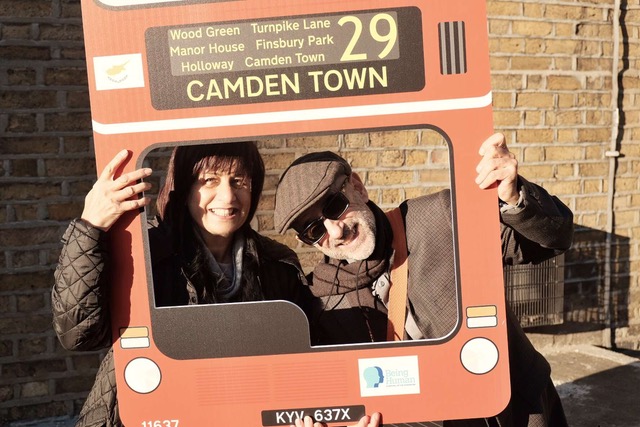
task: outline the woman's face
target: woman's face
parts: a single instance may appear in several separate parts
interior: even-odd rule
[[[231,238],[235,232],[244,224],[248,217],[251,205],[251,177],[237,172],[237,165],[235,164],[227,171],[203,170],[192,186],[190,192],[188,200],[188,208],[192,217],[201,230],[205,239],[215,237]]]

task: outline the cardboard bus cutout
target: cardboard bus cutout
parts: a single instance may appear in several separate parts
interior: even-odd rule
[[[479,146],[492,132],[491,99],[486,13],[484,1],[454,0],[305,1],[295,0],[180,1],[152,0],[82,0],[97,170],[101,170],[122,147],[133,153],[125,172],[139,167],[146,154],[158,144],[186,144],[205,140],[234,141],[280,136],[430,128],[438,130],[449,143],[456,256],[457,326],[446,336],[427,340],[310,347],[307,319],[298,307],[283,301],[159,308],[154,306],[144,213],[126,215],[112,227],[112,318],[116,375],[120,415],[126,426],[261,426],[289,425],[303,413],[335,426],[355,423],[364,413],[382,412],[385,425],[497,415],[507,404],[510,394],[503,284],[496,193],[479,190],[474,182]]]

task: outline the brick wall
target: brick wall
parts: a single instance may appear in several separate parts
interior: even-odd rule
[[[491,60],[496,129],[504,132],[521,165],[521,173],[561,197],[574,211],[577,230],[574,246],[567,255],[565,281],[565,324],[550,330],[535,330],[556,343],[584,339],[598,345],[606,318],[605,304],[609,303],[616,345],[637,349],[640,325],[638,240],[640,236],[640,142],[638,102],[638,28],[640,20],[638,0],[623,1],[618,79],[612,79],[613,31],[614,25],[613,0],[569,1],[493,1],[488,2]],[[70,354],[61,349],[51,329],[49,294],[62,232],[71,218],[80,214],[83,198],[96,176],[92,149],[79,0],[2,0],[0,10],[0,423],[75,415],[95,375],[101,353]],[[297,155],[308,149],[340,149],[353,160],[355,169],[365,175],[374,199],[384,206],[446,185],[445,156],[440,137],[419,129],[392,134],[375,133],[264,141],[260,144],[270,171],[255,227],[272,236],[273,191],[279,172]],[[622,154],[614,163],[614,181],[608,177],[613,163],[606,154],[611,148],[613,108],[620,108],[621,129],[615,149]],[[607,234],[610,211],[608,193],[611,183],[614,188],[612,234]],[[299,252],[306,266],[315,260],[310,251]],[[617,100],[612,91],[615,81],[622,90]],[[295,241],[288,235],[282,240],[295,246]],[[405,189],[399,182],[417,183]],[[158,170],[153,182],[159,183],[161,174]],[[149,160],[156,168],[162,161]]]

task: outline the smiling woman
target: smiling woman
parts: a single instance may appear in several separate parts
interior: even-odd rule
[[[149,237],[156,307],[209,303],[255,301],[266,299],[283,299],[301,303],[297,295],[307,290],[302,285],[299,265],[292,251],[280,244],[256,233],[250,225],[260,200],[264,179],[264,165],[255,142],[237,142],[190,145],[181,145],[174,148],[169,161],[166,180],[157,198],[157,217],[150,222]],[[286,279],[275,285],[279,275]]]

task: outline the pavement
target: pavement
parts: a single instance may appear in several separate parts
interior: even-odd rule
[[[544,347],[538,349],[547,358],[552,368],[552,378],[561,398],[570,427],[640,427],[640,351],[618,352],[587,344]]]
[[[562,401],[570,427],[640,427],[640,351],[618,352],[587,344],[577,345],[556,345],[537,347],[550,363],[552,368],[552,377]],[[73,419],[67,417],[50,419],[12,423],[9,427],[73,427]]]

